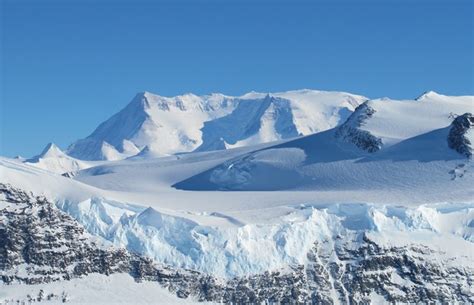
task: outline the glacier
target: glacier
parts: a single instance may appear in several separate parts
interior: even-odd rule
[[[58,207],[74,217],[90,232],[106,239],[119,246],[125,246],[131,251],[142,254],[174,267],[191,269],[226,278],[262,273],[273,270],[284,270],[291,266],[307,264],[307,256],[314,244],[329,240],[337,241],[355,233],[365,232],[380,239],[385,243],[397,243],[397,237],[410,235],[417,240],[421,239],[425,245],[444,251],[450,250],[449,255],[468,255],[470,260],[474,259],[469,253],[474,254],[474,204],[461,204],[451,203],[422,205],[417,207],[408,207],[392,205],[378,205],[359,203],[311,206],[303,204],[292,207],[288,213],[272,223],[262,224],[248,224],[240,223],[234,227],[226,228],[202,225],[185,218],[168,215],[149,208],[139,211],[125,204],[121,204],[118,210],[116,202],[110,202],[102,198],[94,198],[76,205],[66,202],[58,203]],[[449,249],[440,242],[456,245]]]

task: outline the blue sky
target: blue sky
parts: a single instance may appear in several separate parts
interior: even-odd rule
[[[78,138],[85,137],[101,122],[126,105],[137,92],[146,90],[163,95],[174,95],[189,92],[200,94],[215,92],[237,95],[253,90],[268,92],[304,88],[345,91],[375,97],[413,98],[428,90],[454,95],[474,94],[473,66],[473,1],[450,0],[444,1],[240,1],[72,1],[39,1],[3,0],[1,4],[2,36],[1,43],[1,155],[12,156],[18,154],[29,156],[39,153],[46,143],[53,141],[63,148]]]

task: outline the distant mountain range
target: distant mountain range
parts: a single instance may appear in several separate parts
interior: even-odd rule
[[[472,111],[472,97],[454,97],[446,96],[430,91],[413,100],[397,101],[386,98],[374,100],[369,100],[362,96],[341,92],[331,92],[311,90],[297,90],[285,92],[267,94],[252,92],[239,97],[234,97],[218,94],[199,96],[190,94],[173,97],[164,97],[146,92],[137,94],[133,100],[122,110],[98,126],[94,132],[86,138],[75,141],[64,153],[53,143],[48,144],[42,153],[24,161],[35,166],[58,173],[72,172],[101,164],[106,161],[120,160],[132,157],[139,158],[154,158],[189,152],[200,152],[236,148],[289,139],[320,132],[342,125],[336,132],[335,137],[354,144],[361,149],[372,152],[434,129],[448,126],[457,115]]]

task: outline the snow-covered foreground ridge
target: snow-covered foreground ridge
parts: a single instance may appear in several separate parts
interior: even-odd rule
[[[112,246],[87,234],[79,224],[43,197],[36,197],[8,185],[0,184],[0,234],[3,252],[0,262],[0,280],[7,284],[36,284],[44,291],[29,286],[28,291],[35,291],[39,302],[49,296],[53,300],[84,300],[82,293],[98,293],[96,288],[75,282],[86,290],[78,293],[75,285],[60,285],[64,288],[59,294],[57,284],[44,285],[61,280],[69,280],[87,276],[94,281],[101,278],[94,274],[113,275],[112,280],[120,279],[115,285],[132,285],[128,279],[117,275],[127,274],[137,281],[153,281],[182,298],[190,297],[195,300],[231,303],[259,303],[264,302],[325,304],[363,302],[473,302],[474,298],[472,283],[474,258],[472,248],[472,207],[452,204],[414,210],[392,207],[383,211],[375,211],[367,205],[354,205],[319,208],[300,206],[284,222],[293,222],[294,230],[301,232],[311,228],[312,224],[300,226],[299,222],[317,222],[312,245],[299,251],[307,251],[303,262],[296,262],[276,270],[225,279],[220,279],[214,275],[158,264],[149,259]],[[160,288],[153,294],[150,285],[137,285],[138,291],[121,291],[125,298],[134,299],[127,294],[150,293],[148,297],[142,294],[136,300],[152,303],[162,296],[173,302]],[[296,255],[295,250],[306,234],[300,234],[298,241],[283,232],[292,229],[288,227],[276,234],[274,240],[280,248],[295,249],[288,255]],[[267,231],[264,227],[246,231],[240,238],[242,244],[249,240],[259,241],[258,232]],[[6,288],[7,294],[0,293],[0,297],[14,296],[11,301],[32,299],[18,292],[18,288]],[[467,227],[452,224],[453,218],[468,223]],[[155,228],[164,215],[151,217]],[[139,214],[148,218],[149,209]],[[243,245],[242,252],[250,250]],[[109,209],[103,203],[102,208]]]
[[[158,261],[177,267],[192,269],[222,277],[242,276],[262,273],[266,271],[287,269],[292,266],[308,264],[307,253],[317,244],[327,244],[331,247],[338,247],[338,240],[359,234],[368,234],[386,245],[397,246],[406,246],[412,243],[420,243],[427,247],[448,257],[465,256],[468,261],[474,259],[474,204],[440,204],[424,205],[412,208],[399,206],[377,206],[369,204],[341,204],[322,206],[309,206],[304,204],[293,207],[289,213],[270,223],[264,224],[238,224],[234,227],[223,228],[201,225],[189,219],[167,215],[150,208],[139,211],[125,208],[117,203],[98,198],[94,198],[77,204],[60,203],[59,207],[71,215],[86,227],[89,232],[102,237],[119,246],[124,246],[133,251],[153,258]]]

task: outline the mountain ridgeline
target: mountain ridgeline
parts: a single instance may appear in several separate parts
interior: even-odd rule
[[[365,101],[365,97],[344,93],[306,90],[272,93],[273,94],[250,93],[240,97],[233,97],[217,94],[198,96],[191,94],[173,97],[163,97],[146,92],[138,94],[125,108],[103,123],[87,138],[75,142],[67,149],[67,154],[75,158],[85,160],[117,160],[135,155],[144,149],[163,155],[194,151],[205,151],[223,149],[267,142],[308,134],[329,129],[343,122],[358,105]]]

